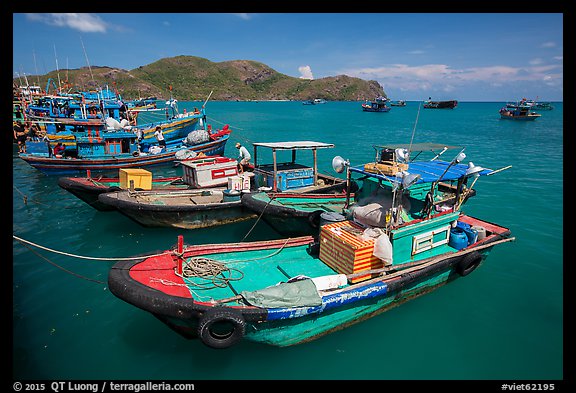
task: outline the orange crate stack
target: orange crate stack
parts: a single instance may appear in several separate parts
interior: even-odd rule
[[[343,221],[321,226],[320,236],[320,252],[319,259],[337,271],[342,274],[351,274],[373,269],[378,269],[383,267],[383,261],[373,255],[374,245],[375,239],[363,240],[361,237],[363,231],[362,227],[350,221]],[[351,283],[355,283],[378,275],[365,274],[349,280]]]

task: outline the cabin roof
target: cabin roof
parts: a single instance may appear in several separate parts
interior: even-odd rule
[[[462,146],[447,145],[438,143],[424,142],[423,143],[403,144],[394,144],[378,145],[374,145],[374,148],[383,149],[393,149],[402,148],[409,149],[412,151],[430,151],[441,150],[445,148],[450,149],[462,149]]]
[[[274,149],[290,150],[295,149],[303,150],[305,149],[328,148],[333,148],[334,144],[325,143],[312,141],[290,141],[286,142],[279,142],[257,143],[253,143],[253,146],[259,146]]]
[[[415,182],[415,184],[424,183],[429,183],[441,180],[443,181],[452,180],[456,180],[466,175],[466,171],[468,170],[468,164],[456,164],[452,166],[446,171],[451,162],[435,160],[433,161],[418,161],[410,162],[407,171],[409,174],[420,175],[419,180]],[[365,171],[363,164],[362,166],[350,167],[350,171],[358,173],[379,179],[389,181],[393,183],[402,183],[402,177],[388,176],[381,174],[373,173]],[[484,169],[478,173],[481,177],[489,174],[494,171],[490,169]]]

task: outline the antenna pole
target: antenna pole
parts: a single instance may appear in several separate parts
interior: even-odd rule
[[[417,124],[419,117],[420,109],[421,105],[419,102],[418,110],[415,123],[414,126],[408,151],[408,159],[410,156],[411,150],[411,146],[412,146],[415,133]]]
[[[92,80],[95,84],[95,82],[91,68],[86,51],[81,37],[80,35],[80,40],[82,45],[83,51],[88,65]]]
[[[56,48],[54,43],[54,49],[56,64],[58,80],[58,90],[59,88],[58,94],[62,93],[61,92],[61,82],[59,72],[58,61],[56,53]]]

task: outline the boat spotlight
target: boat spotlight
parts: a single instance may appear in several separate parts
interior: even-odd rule
[[[457,164],[464,160],[466,158],[466,154],[461,151],[453,160],[455,164]]]
[[[332,166],[335,172],[340,173],[344,172],[345,167],[350,165],[348,160],[343,159],[341,156],[335,156],[332,161]]]
[[[421,174],[411,174],[407,172],[404,172],[402,179],[402,186],[405,190],[406,189],[417,182],[421,177]]]
[[[468,167],[466,171],[466,176],[475,176],[475,177],[479,176],[479,173],[485,169],[483,167],[474,165],[473,162],[469,162]]]
[[[407,162],[408,156],[408,150],[403,148],[399,148],[395,150],[396,157],[398,162],[402,162],[403,163]]]

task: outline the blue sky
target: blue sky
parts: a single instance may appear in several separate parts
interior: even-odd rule
[[[524,97],[552,101],[563,101],[563,13],[557,13],[235,13],[132,13],[36,14],[14,13],[13,18],[13,76],[44,74],[57,68],[61,70],[90,66],[109,66],[131,70],[166,57],[185,55],[197,56],[216,62],[235,60],[256,60],[288,76],[313,79],[343,74],[367,80],[377,80],[391,99],[422,100],[431,97],[438,100],[453,99],[464,101],[511,101]]]

